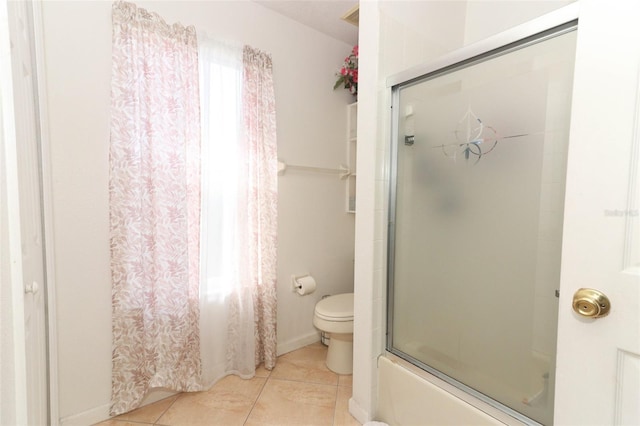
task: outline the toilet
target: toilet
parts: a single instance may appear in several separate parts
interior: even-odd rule
[[[352,374],[353,366],[353,327],[354,293],[346,293],[327,297],[318,302],[315,307],[313,323],[316,328],[329,334],[329,343],[326,364],[329,369],[339,374]]]

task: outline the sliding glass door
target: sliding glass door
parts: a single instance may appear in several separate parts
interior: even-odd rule
[[[395,136],[392,170],[389,281],[388,350],[474,394],[527,422],[552,423],[558,298],[565,180],[576,31],[569,30],[473,60],[394,87]]]

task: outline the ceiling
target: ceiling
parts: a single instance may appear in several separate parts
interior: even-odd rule
[[[359,2],[356,0],[254,0],[263,6],[303,24],[315,29],[329,36],[355,46],[358,42],[358,28],[355,26],[342,20],[341,17]]]

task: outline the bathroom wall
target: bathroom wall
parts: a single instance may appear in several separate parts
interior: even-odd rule
[[[508,29],[574,2],[576,0],[524,1],[483,0],[481,1],[469,1],[467,4],[465,27],[464,44],[467,45]]]
[[[111,56],[111,3],[104,1],[43,2],[44,43],[53,194],[56,295],[60,416],[65,424],[86,424],[105,418],[109,406],[111,379],[111,297],[108,230],[108,157]],[[139,6],[158,12],[166,21],[194,25],[213,37],[241,41],[273,54],[278,130],[278,154],[286,163],[332,168],[346,162],[346,105],[354,100],[345,90],[332,91],[336,71],[352,47],[248,1],[216,2],[163,1],[159,2],[137,2]],[[353,254],[354,216],[345,213],[345,183],[332,175],[307,174],[290,170],[279,178],[278,348],[282,353],[319,339],[312,322],[313,307],[322,295],[351,291],[353,287]],[[290,275],[312,273],[319,284],[316,293],[303,298],[291,292]]]
[[[386,295],[386,237],[388,201],[388,159],[389,153],[390,95],[385,82],[387,77],[408,68],[431,61],[444,54],[529,20],[565,5],[571,1],[491,1],[475,0],[455,2],[440,1],[418,2],[394,2],[376,1],[362,2],[360,10],[360,33],[361,71],[359,115],[358,186],[359,213],[356,219],[355,319],[354,350],[355,359],[353,396],[350,402],[350,411],[362,422],[375,417],[377,402],[377,358],[384,350]]]

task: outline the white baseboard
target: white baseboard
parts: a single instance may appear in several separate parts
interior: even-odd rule
[[[60,419],[59,424],[61,426],[87,426],[110,419],[109,413],[110,403],[108,403],[89,410]],[[141,406],[145,406],[161,400],[176,394],[176,392],[162,389],[156,389],[151,391],[142,401]]]
[[[368,412],[361,407],[353,398],[350,398],[348,406],[350,414],[357,420],[363,425],[371,419]]]
[[[85,426],[94,424],[103,421],[107,420],[111,417],[109,415],[110,403],[108,403],[77,414],[65,417],[60,419],[59,424],[61,426]]]
[[[277,348],[277,355],[279,356],[303,347],[316,342],[320,341],[320,332],[316,331],[311,333],[304,336],[295,338],[285,342],[278,343]]]

